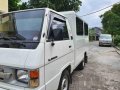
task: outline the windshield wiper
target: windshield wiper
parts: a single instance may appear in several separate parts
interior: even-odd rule
[[[26,47],[25,43],[24,45],[23,42],[14,41],[10,42],[14,45],[18,45],[18,47],[22,47],[20,46]]]
[[[0,39],[7,40],[12,40],[8,37],[0,37]]]
[[[15,42],[12,42],[8,43],[4,43],[0,44],[0,47],[3,47],[8,48],[12,46],[13,47],[17,47],[15,48],[19,47],[18,48],[22,46],[22,47],[26,47],[26,45],[22,43]]]
[[[0,39],[6,40],[10,42],[10,43],[14,45],[18,45],[19,48],[21,46],[26,47],[25,43],[24,45],[23,42],[19,42],[14,39],[16,38],[4,37],[0,37]],[[3,43],[2,46],[4,45]],[[7,43],[7,42],[6,41],[6,43]]]

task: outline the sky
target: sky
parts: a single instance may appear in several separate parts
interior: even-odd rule
[[[26,2],[29,0],[22,0],[20,1]]]
[[[82,7],[81,5],[80,10],[81,11],[77,12],[77,15],[82,16],[87,14],[101,9],[113,4],[119,1],[120,1],[120,0],[81,0],[82,2]],[[111,9],[111,8],[111,7],[104,10],[94,14],[82,17],[81,18],[88,23],[88,24],[90,28],[93,27],[102,27],[101,20],[99,16],[103,14],[107,11]],[[22,0],[24,2],[29,0]]]
[[[120,0],[81,0],[82,2],[82,7],[81,5],[80,10],[77,14],[80,16],[82,16],[88,14],[88,13],[96,11],[111,5],[119,1],[120,1]],[[107,11],[111,9],[111,8],[111,7],[104,10],[97,13],[93,14],[83,17],[81,17],[82,19],[86,21],[89,25],[89,27],[102,27],[100,16],[101,15],[105,13]]]

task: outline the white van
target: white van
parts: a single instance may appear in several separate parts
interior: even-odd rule
[[[101,34],[99,38],[99,46],[107,45],[112,46],[112,35],[110,34]]]
[[[63,13],[64,15],[53,10],[46,8],[42,8],[40,9],[33,9],[13,12],[0,15],[0,90],[68,90],[69,88],[69,83],[71,83],[71,74],[76,67],[78,66],[79,69],[84,69],[85,63],[87,61],[88,39],[88,25],[83,21],[73,12],[69,12]]]

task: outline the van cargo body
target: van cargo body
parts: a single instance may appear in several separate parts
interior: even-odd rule
[[[74,38],[73,37],[74,46],[75,50],[74,48],[75,54],[75,59],[74,63],[75,61],[75,66],[79,66],[77,65],[81,62],[79,61],[82,60],[84,56],[84,53],[88,51],[89,43],[88,28],[88,26],[86,22],[84,21],[78,16],[76,14],[74,11],[68,11],[64,12],[60,12],[67,17],[69,23],[72,33],[72,34]]]
[[[68,12],[57,12],[48,8],[42,8],[40,9],[33,9],[18,11],[2,14],[0,16],[0,90],[67,90],[69,89],[69,85],[71,82],[71,75],[77,66],[78,68],[79,69],[84,69],[85,63],[87,63],[87,59],[88,43],[89,43],[88,38],[88,25],[76,15],[74,11]]]

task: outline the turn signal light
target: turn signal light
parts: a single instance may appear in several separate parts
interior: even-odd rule
[[[38,79],[39,77],[39,71],[37,70],[33,70],[35,71],[30,71],[30,79]]]
[[[33,70],[29,72],[30,80],[29,84],[31,88],[35,88],[39,86],[39,70]]]

